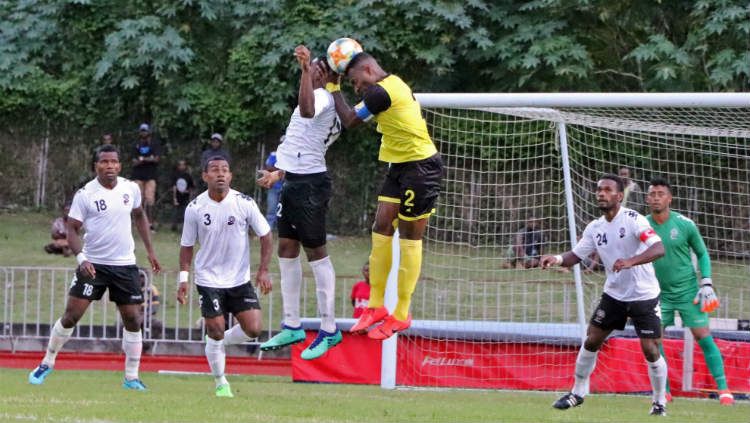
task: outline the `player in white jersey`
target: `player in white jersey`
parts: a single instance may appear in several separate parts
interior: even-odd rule
[[[571,392],[564,395],[552,405],[558,409],[566,409],[580,405],[588,391],[589,378],[596,364],[597,352],[613,329],[623,330],[628,317],[632,319],[648,366],[648,372],[653,391],[652,415],[665,415],[667,366],[660,353],[661,327],[659,304],[659,286],[651,262],[663,256],[665,251],[661,240],[644,217],[635,211],[621,207],[624,188],[623,181],[616,175],[607,174],[602,176],[597,184],[596,196],[599,208],[604,215],[588,224],[578,244],[570,251],[555,256],[547,255],[542,257],[541,264],[544,269],[554,265],[573,266],[596,250],[606,270],[606,280],[601,299],[592,316],[587,331],[587,337],[580,350],[576,361],[574,386]]]
[[[257,337],[262,329],[262,318],[259,301],[251,282],[249,230],[253,231],[260,239],[260,263],[254,279],[261,292],[265,295],[272,290],[268,270],[273,247],[273,241],[270,226],[252,198],[230,188],[232,177],[228,161],[222,155],[209,158],[204,165],[202,177],[208,189],[188,204],[185,213],[179,258],[180,269],[177,299],[181,304],[185,304],[188,287],[189,272],[196,240],[200,245],[195,261],[195,281],[207,333],[205,353],[216,383],[216,397],[230,397],[234,396],[224,375],[225,365],[225,345],[238,344]],[[225,313],[232,313],[239,323],[225,332]]]
[[[332,95],[325,89],[327,73],[323,74],[317,66],[325,64],[325,60],[310,61],[310,51],[302,45],[295,48],[295,55],[302,70],[297,106],[292,115],[284,141],[277,149],[277,171],[264,173],[257,183],[267,188],[280,179],[284,179],[278,210],[279,245],[278,249],[284,316],[281,332],[260,346],[262,350],[273,350],[304,341],[306,337],[300,322],[300,290],[302,279],[302,271],[300,259],[300,245],[304,248],[315,279],[319,314],[322,321],[317,338],[301,354],[302,359],[316,359],[343,340],[341,333],[336,327],[334,314],[335,304],[335,272],[326,249],[326,215],[331,194],[331,181],[326,171],[325,154],[328,147],[338,138],[341,126]]]
[[[109,288],[109,299],[117,304],[124,326],[122,347],[126,356],[124,388],[143,391],[147,388],[139,379],[138,373],[142,347],[142,316],[141,305],[143,299],[134,249],[134,242],[131,230],[131,216],[135,219],[136,228],[143,242],[153,271],[160,272],[160,265],[155,256],[150,239],[149,222],[141,206],[141,194],[137,185],[133,182],[118,176],[121,169],[118,150],[113,145],[104,145],[97,151],[95,164],[96,178],[88,183],[75,194],[68,216],[68,243],[79,264],[70,287],[65,311],[52,328],[46,354],[40,365],[29,374],[29,382],[36,385],[42,384],[54,367],[57,354],[71,335],[76,325],[92,301],[101,299],[105,291]],[[85,231],[82,248],[79,233],[82,227]]]

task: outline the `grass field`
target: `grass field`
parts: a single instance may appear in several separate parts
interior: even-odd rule
[[[564,411],[552,410],[551,403],[558,397],[558,393],[475,391],[436,391],[406,390],[386,391],[374,386],[315,384],[296,384],[279,377],[229,377],[236,397],[232,399],[216,399],[212,394],[213,382],[209,376],[178,376],[147,373],[142,375],[150,391],[145,393],[124,391],[120,388],[122,374],[118,372],[60,371],[54,374],[41,386],[31,386],[26,381],[27,371],[0,369],[0,421],[7,422],[186,422],[507,422],[642,422],[649,419],[650,398],[643,396],[592,395],[581,408]],[[731,422],[749,422],[750,404],[742,401],[733,407],[721,407],[717,401],[678,399],[668,407],[668,420],[682,423]]]

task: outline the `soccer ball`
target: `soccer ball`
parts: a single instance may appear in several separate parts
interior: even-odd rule
[[[361,45],[356,41],[350,38],[341,38],[332,42],[327,49],[327,62],[330,68],[337,73],[341,74],[345,73],[346,69],[351,61],[355,56],[363,51]]]

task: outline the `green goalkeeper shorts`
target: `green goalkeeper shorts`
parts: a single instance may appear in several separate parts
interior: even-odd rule
[[[709,324],[708,314],[700,311],[700,304],[693,304],[692,301],[677,303],[670,302],[662,300],[661,304],[662,324],[663,327],[673,326],[674,324],[675,311],[678,311],[683,323],[683,326],[692,328],[697,327],[707,327]]]

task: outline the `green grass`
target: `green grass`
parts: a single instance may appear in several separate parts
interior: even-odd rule
[[[213,380],[208,376],[172,376],[143,373],[143,378],[150,392],[133,392],[121,390],[121,372],[83,371],[57,371],[41,386],[31,386],[26,382],[27,370],[0,369],[0,422],[36,421],[41,422],[306,422],[619,422],[642,422],[649,419],[650,398],[645,396],[592,395],[581,408],[564,411],[553,410],[550,405],[560,393],[477,391],[440,391],[406,390],[385,391],[375,386],[320,384],[295,384],[281,377],[238,376],[229,378],[235,395],[234,399],[218,399],[212,396]],[[722,422],[748,422],[750,406],[745,400],[730,408],[720,406],[717,401],[678,399],[668,407],[668,421],[689,423]]]

